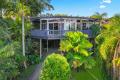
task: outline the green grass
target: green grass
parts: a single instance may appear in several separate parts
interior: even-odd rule
[[[18,79],[19,80],[27,80],[30,75],[32,74],[35,69],[36,65],[32,65],[30,66],[26,69],[26,70],[21,73],[20,74],[20,75]]]
[[[72,80],[106,80],[105,76],[103,75],[105,75],[104,72],[103,72],[98,64],[97,62],[96,66],[91,69],[83,70],[78,71],[80,72],[72,71]]]
[[[96,67],[92,68],[94,69],[86,70],[82,70],[79,72],[72,71],[74,72],[72,72],[73,80],[104,80],[102,76],[102,72]]]

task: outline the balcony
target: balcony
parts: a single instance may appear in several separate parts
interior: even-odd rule
[[[36,38],[41,39],[39,38],[44,39],[59,39],[64,38],[66,32],[69,32],[71,30],[45,30],[33,29],[35,30],[31,30],[31,34],[32,38]],[[90,30],[82,30],[80,31],[86,34],[88,34],[89,38],[93,37],[92,36],[92,31]]]

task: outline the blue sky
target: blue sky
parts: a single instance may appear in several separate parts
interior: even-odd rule
[[[78,16],[89,16],[96,12],[102,13],[104,12],[108,13],[108,17],[112,16],[117,13],[120,13],[120,0],[52,0],[51,3],[54,7],[55,9],[51,11],[47,11],[43,12],[45,13],[60,14],[58,13],[64,14]]]

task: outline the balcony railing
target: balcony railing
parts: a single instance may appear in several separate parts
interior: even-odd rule
[[[55,39],[63,38],[65,35],[65,33],[71,31],[69,30],[44,30],[34,29],[36,30],[31,30],[31,36],[37,38],[41,38],[45,39],[48,38],[52,39],[53,37],[53,39],[57,38]],[[92,37],[92,33],[91,30],[79,30],[82,32],[89,35],[89,37]]]

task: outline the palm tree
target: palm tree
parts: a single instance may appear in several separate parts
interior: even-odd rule
[[[28,6],[30,8],[31,16],[35,16],[39,14],[45,10],[50,10],[54,9],[52,5],[50,4],[51,0],[20,0],[20,2],[24,3],[24,5]]]
[[[99,52],[101,56],[105,61],[107,66],[109,66],[107,69],[113,79],[114,80],[120,80],[120,68],[119,69],[118,65],[120,66],[120,63],[117,62],[120,61],[120,35],[119,37],[120,33],[120,15],[116,15],[110,19],[109,24],[103,25],[106,27],[100,32],[102,33],[98,35],[96,39],[96,41],[98,44]]]
[[[100,22],[100,27],[102,25],[102,21],[107,17],[107,13],[101,13],[101,14],[97,12],[91,16],[91,18],[98,19]]]

